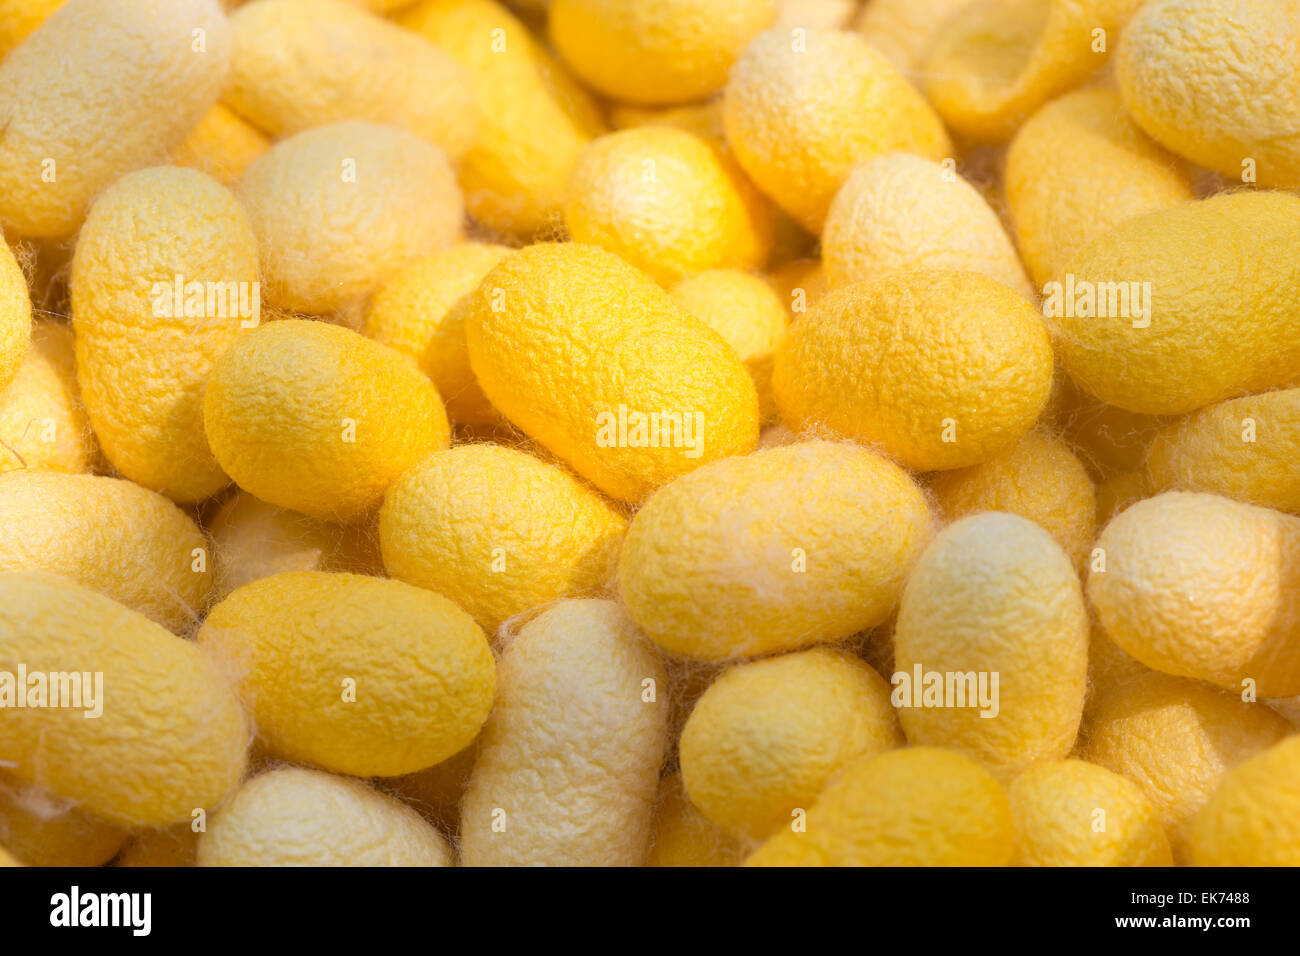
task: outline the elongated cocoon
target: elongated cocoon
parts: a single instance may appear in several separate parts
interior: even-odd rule
[[[119,176],[159,159],[180,142],[217,99],[229,75],[230,29],[217,0],[70,0],[0,64],[0,110],[5,130],[0,146],[0,219],[28,237],[65,238],[76,230],[93,198]]]
[[[35,572],[0,573],[0,669],[15,675],[21,663],[29,674],[60,672],[90,675],[102,713],[91,720],[84,716],[92,707],[83,682],[82,708],[33,706],[9,710],[0,725],[0,749],[13,764],[7,771],[18,779],[39,785],[110,823],[138,826],[160,826],[189,820],[192,810],[216,806],[238,783],[244,774],[249,728],[233,690],[210,659],[198,647],[114,601],[61,577]]]
[[[90,472],[99,459],[98,447],[80,398],[76,375],[74,336],[69,326],[51,321],[41,321],[33,325],[30,349],[9,385],[0,390],[0,472],[21,469],[42,469],[76,473]]]
[[[0,241],[0,390],[12,381],[22,365],[29,349],[32,330],[31,314],[32,310],[27,284],[24,276],[7,242]]]
[[[667,744],[666,674],[654,652],[617,604],[597,599],[556,603],[520,629],[506,649],[499,664],[500,694],[479,744],[479,753],[461,809],[461,852],[464,865],[641,866],[646,858],[657,783]]]

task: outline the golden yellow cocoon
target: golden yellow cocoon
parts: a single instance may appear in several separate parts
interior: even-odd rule
[[[0,840],[10,852],[29,866],[64,867],[97,867],[111,859],[128,839],[128,829],[99,820],[77,808],[74,802],[56,796],[38,787],[25,784],[0,774]]]
[[[72,307],[81,395],[105,456],[123,476],[183,503],[202,501],[221,490],[230,482],[209,449],[201,426],[203,386],[215,363],[231,344],[261,321],[257,242],[240,202],[215,180],[197,171],[175,167],[156,167],[124,176],[97,198],[79,235],[73,264]]]
[[[1079,568],[1088,554],[1097,526],[1097,494],[1086,469],[1064,441],[1040,429],[1035,429],[1006,451],[979,465],[935,475],[929,486],[939,510],[949,521],[989,511],[1006,512],[1027,518],[1047,530]]]
[[[1263,703],[1245,703],[1237,696],[1194,681],[1148,672],[1109,685],[1091,702],[1078,756],[1135,781],[1156,809],[1168,835],[1176,864],[1188,863],[1192,821],[1230,767],[1292,734],[1291,724]]]
[[[938,32],[951,17],[974,0],[870,0],[863,7],[852,27],[879,49],[900,73],[915,81],[924,59]]]
[[[80,708],[41,706],[10,709],[0,725],[0,750],[12,764],[6,771],[19,780],[37,784],[109,823],[155,827],[189,820],[192,810],[216,806],[243,776],[250,730],[233,690],[210,659],[198,647],[114,601],[66,579],[41,572],[0,572],[0,669],[15,675],[22,663],[30,679],[26,698],[31,705],[30,677],[41,673],[92,674],[89,685],[83,683]],[[102,714],[89,720],[84,714],[102,707]]]
[[[714,824],[738,835],[762,840],[790,823],[799,812],[810,808],[832,774],[858,758],[875,755],[904,743],[890,699],[889,685],[870,666],[843,649],[815,648],[805,651],[737,665],[724,672],[699,698],[684,728],[680,741],[682,778],[689,798]]]
[[[621,511],[562,468],[517,450],[490,444],[469,444],[432,454],[404,473],[390,488],[380,512],[380,538],[385,567],[392,577],[444,594],[469,612],[490,635],[509,617],[566,596],[598,591],[609,577],[627,521]]]
[[[894,153],[865,162],[854,170],[832,200],[821,236],[823,259],[830,287],[876,278],[892,270],[943,269],[982,273],[1032,300],[1033,290],[1002,222],[978,191],[947,165],[905,153]]]
[[[715,660],[775,653],[843,639],[884,621],[896,603],[905,576],[929,538],[932,523],[923,493],[902,469],[865,449],[846,443],[808,441],[721,460],[664,486],[636,513],[624,541],[617,569],[620,593],[633,618],[664,649],[683,656]]]
[[[1071,759],[1041,764],[1025,771],[1011,783],[1008,792],[1016,830],[1016,864],[1023,866],[1173,866],[1169,842],[1155,809],[1137,785],[1120,775],[1081,760]]]
[[[717,267],[755,268],[765,263],[773,241],[770,203],[750,184],[734,161],[723,151],[686,131],[660,126],[647,126],[608,134],[593,141],[580,153],[570,177],[565,209],[566,224],[573,241],[602,246],[666,285],[694,272]]]
[[[924,746],[892,751],[853,763],[831,781],[807,814],[806,833],[787,829],[771,838],[746,860],[746,866],[1007,866],[1014,850],[1013,822],[1007,798],[997,780],[972,760],[955,752]]]
[[[556,49],[581,80],[599,92],[619,101],[648,105],[684,103],[706,97],[725,86],[730,67],[753,38],[774,23],[776,12],[775,0],[711,0],[704,4],[691,0],[552,0],[549,9],[549,32]]]
[[[172,154],[172,161],[177,165],[195,168],[212,176],[227,186],[233,185],[243,174],[251,163],[267,151],[270,143],[262,133],[224,105],[216,103],[204,116]]]
[[[489,401],[513,423],[605,493],[623,501],[638,501],[667,481],[715,459],[751,450],[758,435],[758,404],[753,382],[734,351],[710,328],[681,312],[650,278],[607,251],[590,246],[568,243],[532,245],[507,258],[487,275],[471,298],[466,322],[471,366]]]
[[[1061,363],[1073,380],[1102,401],[1142,414],[1181,414],[1239,394],[1286,385],[1300,375],[1300,336],[1295,335],[1294,290],[1300,279],[1300,257],[1290,252],[1300,244],[1300,198],[1281,192],[1239,192],[1212,197],[1127,220],[1088,246],[1068,264],[1043,304]],[[1231,241],[1207,242],[1209,236],[1231,237]]]
[[[453,161],[460,158],[476,141],[479,113],[468,74],[454,59],[420,36],[341,0],[255,0],[232,14],[230,21],[234,44],[230,83],[223,93],[223,101],[262,130],[276,137],[298,133],[318,126],[350,120],[363,120],[402,128],[442,148]]]
[[[192,824],[186,823],[171,828],[150,830],[136,833],[125,845],[115,861],[115,865],[121,867],[182,868],[196,865],[198,844],[201,834],[195,831]]]
[[[1195,820],[1192,841],[1193,862],[1197,866],[1300,866],[1300,771],[1300,737],[1292,737],[1244,761],[1225,775],[1219,786]]]
[[[1236,692],[1254,688],[1260,697],[1285,697],[1300,694],[1300,518],[1210,494],[1170,492],[1134,504],[1111,521],[1095,542],[1105,565],[1094,564],[1088,579],[1088,595],[1105,630],[1120,647],[1155,670],[1211,682]]]
[[[910,743],[954,748],[977,760],[1004,780],[1034,764],[1065,757],[1075,741],[1086,693],[1089,624],[1082,589],[1070,559],[1046,531],[1020,516],[994,512],[961,519],[940,533],[921,556],[904,588],[894,635],[895,660],[894,701]]]
[[[605,129],[598,104],[557,59],[506,8],[491,0],[424,0],[398,20],[458,60],[469,74],[483,116],[476,144],[462,157],[461,181],[470,215],[489,228],[524,238],[558,225],[569,172],[582,146]]]
[[[1116,55],[1116,74],[1125,105],[1138,123],[1165,147],[1236,181],[1288,187],[1300,186],[1300,29],[1300,4],[1293,0],[1148,0],[1126,29]]]
[[[228,78],[231,32],[217,0],[70,0],[0,64],[0,116],[5,117],[5,132],[0,144],[0,220],[28,237],[64,238],[75,232],[92,200],[117,177],[165,156],[194,127],[216,100]]]
[[[237,186],[258,240],[267,302],[288,310],[317,315],[345,307],[370,294],[409,263],[456,242],[462,233],[463,206],[452,168],[443,152],[429,142],[396,127],[360,122],[346,122],[311,129],[279,143],[252,164]]]
[[[90,472],[99,459],[98,446],[80,398],[77,382],[73,333],[69,326],[52,321],[41,321],[33,324],[30,348],[9,385],[0,389],[0,473],[18,469],[44,469],[75,473]]]
[[[485,275],[510,252],[509,247],[466,241],[417,261],[400,271],[374,295],[366,310],[362,333],[407,355],[433,381],[446,404],[448,414],[454,423],[472,425],[499,425],[502,419],[483,394],[470,366],[465,328],[469,297]]]
[[[393,866],[434,867],[454,865],[454,855],[443,837],[415,811],[362,781],[297,767],[281,767],[257,776],[243,784],[228,804],[213,816],[198,845],[197,864],[204,867],[341,866]]]
[[[447,446],[451,432],[435,386],[396,352],[346,329],[316,321],[287,319],[265,325],[239,341],[214,368],[204,394],[204,427],[214,455],[240,487],[269,503],[327,521],[353,521],[377,507],[390,483],[427,453]]]
[[[667,743],[666,674],[656,654],[616,603],[598,600],[572,600],[555,603],[520,629],[506,648],[499,664],[500,694],[479,743],[479,752],[461,808],[461,852],[464,865],[641,866],[647,855],[656,790]]]
[[[962,7],[936,32],[922,61],[925,93],[948,125],[962,136],[981,141],[1003,142],[1042,104],[1082,83],[1091,73],[1104,67],[1124,25],[1145,0],[981,0]]]
[[[205,537],[190,517],[165,498],[125,480],[87,475],[23,470],[0,475],[0,571],[43,571],[59,574],[103,594],[179,634],[196,622],[206,605],[212,581]]]
[[[773,378],[774,393],[785,422],[799,432],[826,427],[843,436],[871,444],[915,470],[943,470],[978,465],[1010,447],[1030,430],[1047,402],[1052,382],[1053,358],[1047,332],[1038,314],[1024,297],[984,275],[969,272],[907,271],[833,290],[791,328],[777,352]]]
[[[810,231],[819,232],[832,198],[857,163],[880,154],[896,151],[912,152],[937,160],[949,155],[951,146],[942,124],[923,97],[864,39],[847,31],[770,29],[754,41],[733,68],[724,101],[724,122],[727,139],[741,166],[764,192]]]
[[[1059,276],[1075,254],[1125,220],[1185,202],[1194,196],[1191,180],[1182,163],[1146,136],[1127,114],[1117,92],[1103,87],[1073,91],[1042,107],[1018,130],[1006,154],[1005,193],[1020,252],[1037,286]]]
[[[739,865],[745,855],[743,841],[727,833],[712,823],[690,803],[684,792],[680,773],[676,773],[661,779],[655,806],[650,853],[645,865],[652,867],[733,867]]]
[[[1295,513],[1300,512],[1300,427],[1300,388],[1292,388],[1223,402],[1200,410],[1166,427],[1156,435],[1148,449],[1145,474],[1156,491],[1175,489],[1211,492],[1262,506]]]
[[[7,242],[0,241],[0,390],[4,389],[16,376],[29,350],[32,331],[32,306],[25,277]]]
[[[0,59],[21,43],[33,32],[56,10],[67,0],[0,0]]]
[[[464,611],[444,596],[397,581],[344,573],[290,572],[261,579],[238,589],[212,609],[198,635],[198,643],[220,660],[238,684],[269,754],[356,776],[396,776],[429,767],[460,751],[473,740],[491,708],[495,688],[493,656],[482,631]]]

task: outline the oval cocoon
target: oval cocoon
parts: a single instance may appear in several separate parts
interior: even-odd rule
[[[1193,861],[1196,866],[1300,866],[1300,810],[1296,795],[1300,790],[1300,737],[1293,737],[1244,761],[1225,775],[1219,787],[1196,818],[1193,833]]]
[[[42,469],[76,473],[90,472],[99,461],[99,450],[80,397],[76,377],[74,336],[70,326],[51,321],[33,323],[30,348],[9,385],[0,390],[0,473],[20,469]]]

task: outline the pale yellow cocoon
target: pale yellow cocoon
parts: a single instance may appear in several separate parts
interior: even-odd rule
[[[733,867],[739,865],[745,855],[744,842],[730,835],[712,823],[689,801],[684,792],[680,774],[673,774],[661,780],[655,807],[650,853],[645,865],[652,867]]]
[[[641,866],[647,856],[656,790],[667,743],[666,674],[656,654],[618,605],[608,601],[581,600],[557,602],[521,628],[506,648],[499,663],[499,695],[479,744],[479,754],[462,804],[460,848],[464,865]]]
[[[459,752],[473,740],[491,708],[495,686],[493,658],[483,632],[463,610],[441,595],[394,580],[341,573],[291,572],[265,578],[240,588],[213,608],[198,635],[199,644],[215,656],[237,682],[268,754],[355,776],[397,776],[429,767]]]
[[[1010,239],[996,213],[974,187],[956,174],[955,166],[904,153],[893,153],[863,163],[854,170],[832,200],[821,236],[822,254],[828,282],[832,288],[858,281],[873,279],[893,270],[959,270],[982,273],[1032,300],[1034,293]]]
[[[75,232],[94,197],[119,176],[162,158],[181,141],[214,103],[228,78],[231,40],[229,27],[217,0],[69,0],[0,65],[0,110],[5,130],[0,146],[0,220],[28,237],[65,238]]]
[[[454,865],[454,854],[443,837],[415,811],[359,780],[296,767],[281,767],[252,778],[239,789],[229,803],[212,817],[208,829],[199,840],[197,864],[204,867],[359,866],[437,867]]]
[[[450,432],[445,412],[434,385],[395,351],[348,330],[321,322],[287,319],[267,324],[244,338],[222,358],[210,376],[204,397],[204,427],[215,456],[240,487],[269,503],[327,521],[354,521],[377,507],[391,482],[427,453],[448,446]]]
[[[128,829],[102,821],[78,809],[73,802],[58,797],[38,787],[21,783],[0,774],[0,840],[9,851],[29,866],[56,867],[97,867],[111,859],[128,839]]]
[[[0,390],[4,389],[17,375],[29,351],[32,332],[32,305],[25,277],[8,243],[0,240]]]
[[[979,464],[1008,449],[1028,432],[1045,406],[1051,389],[1053,360],[1048,334],[1034,308],[1024,297],[984,275],[969,272],[905,271],[835,289],[790,328],[776,355],[772,387],[785,423],[797,431],[824,429],[870,444],[915,470],[946,470]]]
[[[941,160],[952,148],[942,124],[923,97],[863,37],[843,31],[774,29],[762,34],[748,48],[732,70],[724,102],[724,122],[727,139],[741,166],[764,192],[810,231],[819,232],[831,200],[856,164],[873,156],[899,150]]]
[[[1205,680],[1239,693],[1251,688],[1260,697],[1285,697],[1300,694],[1300,518],[1206,493],[1168,492],[1132,505],[1108,524],[1095,542],[1105,566],[1094,563],[1088,578],[1088,595],[1107,634],[1125,651],[1154,669],[1179,676]]]
[[[1292,867],[1300,864],[1300,737],[1293,737],[1243,762],[1226,774],[1216,791],[1196,818],[1193,831],[1192,853],[1195,866],[1259,866]]]
[[[0,60],[20,44],[33,32],[56,10],[67,0],[0,0]]]
[[[1007,798],[997,780],[969,758],[948,750],[915,746],[856,761],[833,779],[807,813],[805,832],[786,830],[772,837],[747,859],[745,866],[1007,866],[1014,850],[1013,822]]]
[[[930,514],[923,493],[901,467],[848,442],[806,441],[718,461],[662,488],[636,513],[623,544],[618,571],[620,593],[634,619],[660,646],[675,654],[706,660],[720,660],[780,652],[843,639],[884,621],[895,605],[905,577],[932,532]]]
[[[212,176],[227,186],[233,185],[243,174],[251,163],[267,151],[270,144],[265,135],[227,107],[217,102],[204,116],[172,154],[172,161],[177,165],[195,168]]]
[[[867,664],[841,648],[813,649],[737,665],[724,672],[697,701],[681,735],[681,772],[688,799],[714,823],[735,835],[762,840],[790,823],[799,812],[810,807],[833,774],[858,758],[875,755],[904,743],[890,699],[889,684]]]
[[[79,235],[73,264],[72,307],[81,395],[104,455],[123,476],[183,503],[200,502],[224,488],[230,481],[210,451],[202,427],[203,386],[219,357],[242,335],[261,322],[257,241],[239,201],[215,180],[194,170],[159,166],[122,177],[96,200]]]
[[[0,475],[0,571],[44,571],[64,576],[103,594],[179,634],[188,630],[198,619],[207,604],[212,579],[207,540],[191,518],[164,497],[124,480],[97,476],[37,471],[17,471]]]
[[[55,672],[102,673],[102,715],[88,720],[86,709],[35,707],[10,710],[0,725],[0,750],[12,764],[6,769],[14,778],[39,785],[109,823],[156,827],[189,820],[192,810],[216,806],[243,777],[250,730],[235,694],[214,663],[198,647],[114,601],[63,578],[44,573],[0,573],[0,669],[14,673],[21,662],[30,674]]]
[[[1020,252],[1038,287],[1058,276],[1076,253],[1129,218],[1180,204],[1194,197],[1191,179],[1183,164],[1149,138],[1129,117],[1116,91],[1100,86],[1071,92],[1042,107],[1019,128],[1006,154],[1005,193]]]
[[[1025,771],[1011,783],[1008,792],[1016,830],[1016,864],[1022,866],[1109,866],[1138,867],[1173,866],[1169,842],[1154,806],[1134,782],[1094,764],[1075,759],[1044,763]]]
[[[186,823],[170,828],[144,831],[136,834],[129,840],[116,859],[115,865],[121,867],[178,868],[191,867],[196,864],[198,844],[201,834],[195,831],[192,824]]]
[[[709,0],[708,4],[691,0],[552,0],[549,6],[549,32],[556,49],[581,80],[600,93],[617,100],[648,105],[684,103],[706,97],[725,86],[730,67],[753,38],[776,21],[776,0]]]
[[[950,17],[975,0],[867,0],[852,27],[880,50],[901,73],[915,82],[922,63],[938,33]]]
[[[42,469],[76,473],[90,472],[99,459],[98,446],[80,398],[77,382],[73,333],[69,326],[52,321],[40,321],[33,324],[30,348],[9,385],[0,389],[0,473],[20,469]]]
[[[456,242],[462,233],[463,203],[447,156],[430,142],[396,127],[362,122],[345,122],[312,129],[280,142],[251,165],[237,186],[259,242],[266,301],[288,310],[317,315],[345,307],[367,296],[408,264]]]

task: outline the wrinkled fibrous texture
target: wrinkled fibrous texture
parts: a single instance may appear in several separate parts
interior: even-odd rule
[[[115,860],[115,865],[121,867],[179,868],[195,866],[198,844],[201,834],[193,829],[193,824],[187,823],[168,828],[138,832],[129,840]]]
[[[29,237],[64,238],[75,232],[94,197],[119,176],[161,159],[186,136],[217,99],[229,75],[231,38],[229,26],[216,0],[70,0],[0,64],[0,116],[4,119],[0,150],[0,221]]]
[[[239,486],[264,501],[327,521],[355,520],[378,506],[390,483],[425,454],[447,446],[451,431],[435,386],[396,352],[344,328],[308,320],[284,320],[270,323],[240,340],[219,362],[209,378],[204,397],[204,427],[214,455]]]
[[[75,473],[91,472],[98,460],[98,447],[80,398],[76,377],[74,337],[70,326],[44,319],[33,324],[30,348],[10,383],[0,389],[0,473],[22,469],[44,469]]]
[[[458,241],[462,231],[463,203],[453,170],[444,153],[431,143],[397,127],[354,121],[317,127],[281,141],[252,163],[237,186],[259,244],[265,299],[275,307],[321,315],[357,303],[410,263]]]
[[[853,24],[854,28],[881,51],[899,72],[915,82],[919,79],[918,72],[939,31],[951,17],[974,0],[868,0]]]
[[[552,0],[549,9],[549,31],[557,50],[574,72],[593,89],[615,100],[648,105],[683,103],[704,98],[724,87],[731,66],[754,37],[773,24],[776,14],[775,0],[709,0],[708,4],[693,0]]]
[[[1133,412],[1160,415],[1182,414],[1240,394],[1285,385],[1300,375],[1300,319],[1293,292],[1300,280],[1300,258],[1291,251],[1300,246],[1300,198],[1281,192],[1238,192],[1187,203],[1125,221],[1086,247],[1053,280],[1060,284],[1055,305],[1050,295],[1044,306],[1059,360],[1072,378],[1094,397]],[[1138,302],[1150,309],[1144,316]]]
[[[173,152],[171,161],[177,165],[192,167],[212,176],[227,186],[234,185],[256,158],[266,152],[270,145],[265,135],[227,107],[217,102],[205,115]]]
[[[595,247],[571,243],[533,245],[505,259],[486,276],[470,300],[467,327],[471,366],[489,401],[513,423],[605,493],[623,501],[637,501],[671,479],[718,458],[751,451],[758,434],[758,404],[754,384],[733,349],[706,325],[680,311],[652,280],[611,253]]]
[[[441,595],[397,581],[344,573],[288,572],[247,584],[214,607],[196,638],[236,680],[253,717],[261,744],[274,756],[356,776],[396,776],[429,767],[464,749],[479,731],[492,705],[495,685],[493,656],[482,631],[459,606]]]
[[[1052,379],[1052,352],[1044,325],[1025,297],[977,272],[905,271],[835,289],[792,326],[776,355],[773,383],[776,400],[786,423],[799,432],[823,428],[875,446],[915,470],[945,470],[976,465],[1009,448],[1030,430],[1048,400]]]
[[[126,840],[129,833],[125,828],[99,820],[77,808],[74,802],[58,797],[38,787],[22,783],[0,774],[0,843],[28,866],[67,867],[97,867],[112,859]]]
[[[1090,704],[1078,756],[1135,781],[1155,807],[1169,837],[1176,864],[1189,863],[1192,820],[1232,766],[1290,735],[1294,731],[1287,721],[1264,704],[1243,702],[1240,697],[1196,682],[1149,671],[1109,685]]]
[[[413,810],[361,781],[297,767],[281,767],[252,778],[241,787],[227,805],[213,816],[208,829],[199,840],[197,864],[204,867],[331,866],[387,866],[432,867],[454,865],[454,854],[443,837]]]
[[[1087,593],[1107,634],[1128,653],[1154,669],[1179,676],[1205,680],[1239,693],[1252,686],[1262,698],[1300,695],[1300,518],[1206,493],[1168,492],[1132,505],[1107,524],[1095,543],[1105,563],[1090,570]]]
[[[1007,866],[1014,850],[1013,822],[1007,798],[997,780],[973,761],[955,752],[927,747],[891,751],[853,763],[833,779],[807,813],[806,832],[787,829],[771,838],[746,860],[746,866]]]
[[[0,668],[14,674],[21,662],[29,673],[102,674],[101,694],[86,694],[98,681],[83,682],[80,707],[30,707],[10,711],[0,723],[0,749],[14,778],[38,785],[107,822],[135,826],[160,826],[189,820],[193,810],[215,807],[241,781],[250,730],[234,691],[208,656],[198,647],[114,601],[63,578],[40,572],[0,572]],[[101,704],[103,713],[92,720],[84,716]]]
[[[263,131],[274,136],[286,136],[331,123],[354,120],[391,124],[430,141],[455,161],[475,144],[479,112],[468,74],[454,59],[417,34],[338,0],[255,0],[232,14],[230,21],[234,45],[230,82],[222,101]]]
[[[237,199],[216,181],[198,171],[157,166],[123,177],[96,200],[80,233],[73,264],[72,307],[81,395],[104,455],[123,476],[183,503],[202,501],[224,488],[229,480],[210,451],[202,427],[203,385],[216,362],[237,338],[260,323],[257,240]]]
[[[5,56],[22,42],[44,22],[51,14],[66,2],[66,0],[0,0],[0,59]]]
[[[815,648],[735,666],[722,674],[698,700],[681,734],[681,773],[689,800],[713,823],[739,836],[762,840],[790,823],[795,813],[810,807],[835,771],[862,757],[871,756],[904,743],[889,697],[889,685],[872,668],[843,649]]]
[[[182,633],[191,628],[205,609],[212,582],[206,539],[190,517],[165,498],[123,479],[46,471],[17,471],[0,475],[0,571],[43,571],[61,575],[103,594],[175,632]]]
[[[1193,862],[1198,866],[1295,866],[1300,864],[1300,737],[1294,736],[1243,762],[1228,773],[1195,820],[1192,841]]]
[[[865,449],[846,443],[808,441],[721,460],[670,483],[649,499],[633,518],[621,550],[618,572],[619,591],[634,620],[661,646],[672,653],[705,660],[720,660],[792,650],[819,643],[838,641],[884,621],[894,607],[906,576],[931,534],[931,518],[924,495],[904,470]]]
[[[25,278],[8,244],[0,239],[0,389],[4,389],[16,376],[29,350],[32,331],[32,306]]]
[[[689,801],[684,792],[680,774],[673,774],[661,780],[655,807],[650,852],[645,865],[652,867],[735,867],[745,858],[744,841],[730,835],[712,823]]]
[[[479,742],[479,753],[461,809],[461,852],[464,865],[640,866],[646,861],[659,771],[667,748],[666,674],[655,653],[616,603],[599,600],[573,600],[552,605],[518,631],[499,662],[499,697]]]
[[[832,199],[855,165],[874,156],[900,150],[939,160],[950,154],[951,145],[941,123],[924,99],[864,38],[843,31],[808,30],[795,37],[790,30],[772,29],[750,45],[733,70],[724,99],[724,122],[727,140],[741,166],[765,193],[807,229],[819,232]]]

